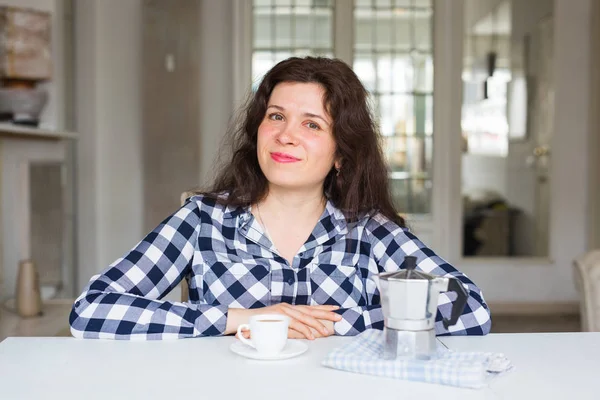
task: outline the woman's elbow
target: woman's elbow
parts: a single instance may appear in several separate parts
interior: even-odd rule
[[[443,329],[442,319],[444,318],[440,314],[436,323],[436,331],[438,335],[475,335],[480,336],[490,334],[491,326],[491,316],[489,308],[484,304],[478,303],[477,307],[469,308],[467,313],[465,311],[459,319],[461,323]]]
[[[491,330],[491,323],[492,325],[490,309],[486,305],[482,305],[471,315],[476,319],[471,325],[471,327],[467,328],[465,334],[470,335],[487,335]]]
[[[491,314],[489,308],[490,307],[484,306],[486,307],[482,307],[482,309],[485,313],[484,321],[482,321],[481,326],[481,335],[486,335],[490,333],[492,324]]]
[[[76,338],[80,339],[84,338],[85,323],[83,321],[79,316],[79,310],[74,306],[71,311],[69,318],[70,331],[72,336]]]
[[[86,333],[88,329],[91,313],[90,307],[93,307],[93,303],[85,296],[80,296],[74,303],[69,316],[69,322],[71,335],[76,338],[90,337]]]

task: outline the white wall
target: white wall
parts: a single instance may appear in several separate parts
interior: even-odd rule
[[[479,21],[486,16],[496,10],[501,3],[507,0],[465,0],[464,4],[465,8],[465,20],[464,22],[466,27],[470,28],[474,27],[477,23]]]
[[[201,0],[201,5],[199,21],[200,25],[200,52],[201,56],[200,73],[200,126],[201,144],[199,165],[202,184],[209,183],[214,171],[214,164],[221,141],[233,112],[234,75],[233,62],[234,51],[233,46],[233,0],[216,1],[208,0]]]
[[[82,289],[91,276],[107,266],[117,258],[122,256],[143,237],[143,213],[141,151],[140,90],[142,82],[138,81],[141,55],[141,0],[75,1],[76,68],[77,78],[76,107],[76,126],[80,136],[78,153],[78,231],[79,244],[78,269],[78,290]],[[218,147],[227,127],[233,104],[233,79],[232,0],[220,1],[202,0],[199,18],[201,41],[200,102],[201,158],[198,166],[201,176],[210,175]]]
[[[104,268],[131,248],[141,239],[142,223],[141,149],[139,80],[140,56],[140,28],[141,6],[140,0],[105,0],[101,1],[75,1],[76,74],[77,78],[76,103],[76,128],[80,135],[78,146],[78,236],[79,240],[78,269],[78,289],[82,288],[93,274]]]
[[[563,0],[526,0],[528,1],[512,0],[512,21],[511,21],[512,37],[522,37],[527,34],[530,33],[540,19],[552,13],[555,9],[557,3],[564,2]]]

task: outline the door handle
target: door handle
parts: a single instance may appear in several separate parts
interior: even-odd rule
[[[538,157],[546,156],[549,155],[550,151],[550,147],[547,145],[541,145],[543,146],[538,146],[534,148],[533,152],[533,156]]]
[[[533,168],[536,166],[547,166],[548,158],[550,154],[550,147],[547,145],[542,145],[534,148],[531,155],[527,156],[525,162],[528,167]]]

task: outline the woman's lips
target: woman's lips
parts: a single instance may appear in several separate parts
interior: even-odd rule
[[[282,163],[291,163],[296,162],[301,160],[288,154],[275,152],[274,153],[270,153],[272,159],[277,162]]]

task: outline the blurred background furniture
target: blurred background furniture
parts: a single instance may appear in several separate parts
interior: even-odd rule
[[[573,263],[575,284],[580,296],[580,307],[582,326],[582,331],[600,331],[600,250],[593,250],[575,259]]]
[[[515,236],[515,221],[519,214],[519,210],[511,206],[505,198],[497,194],[487,194],[484,198],[478,199],[463,194],[463,256],[505,257],[514,255],[513,241]]]

